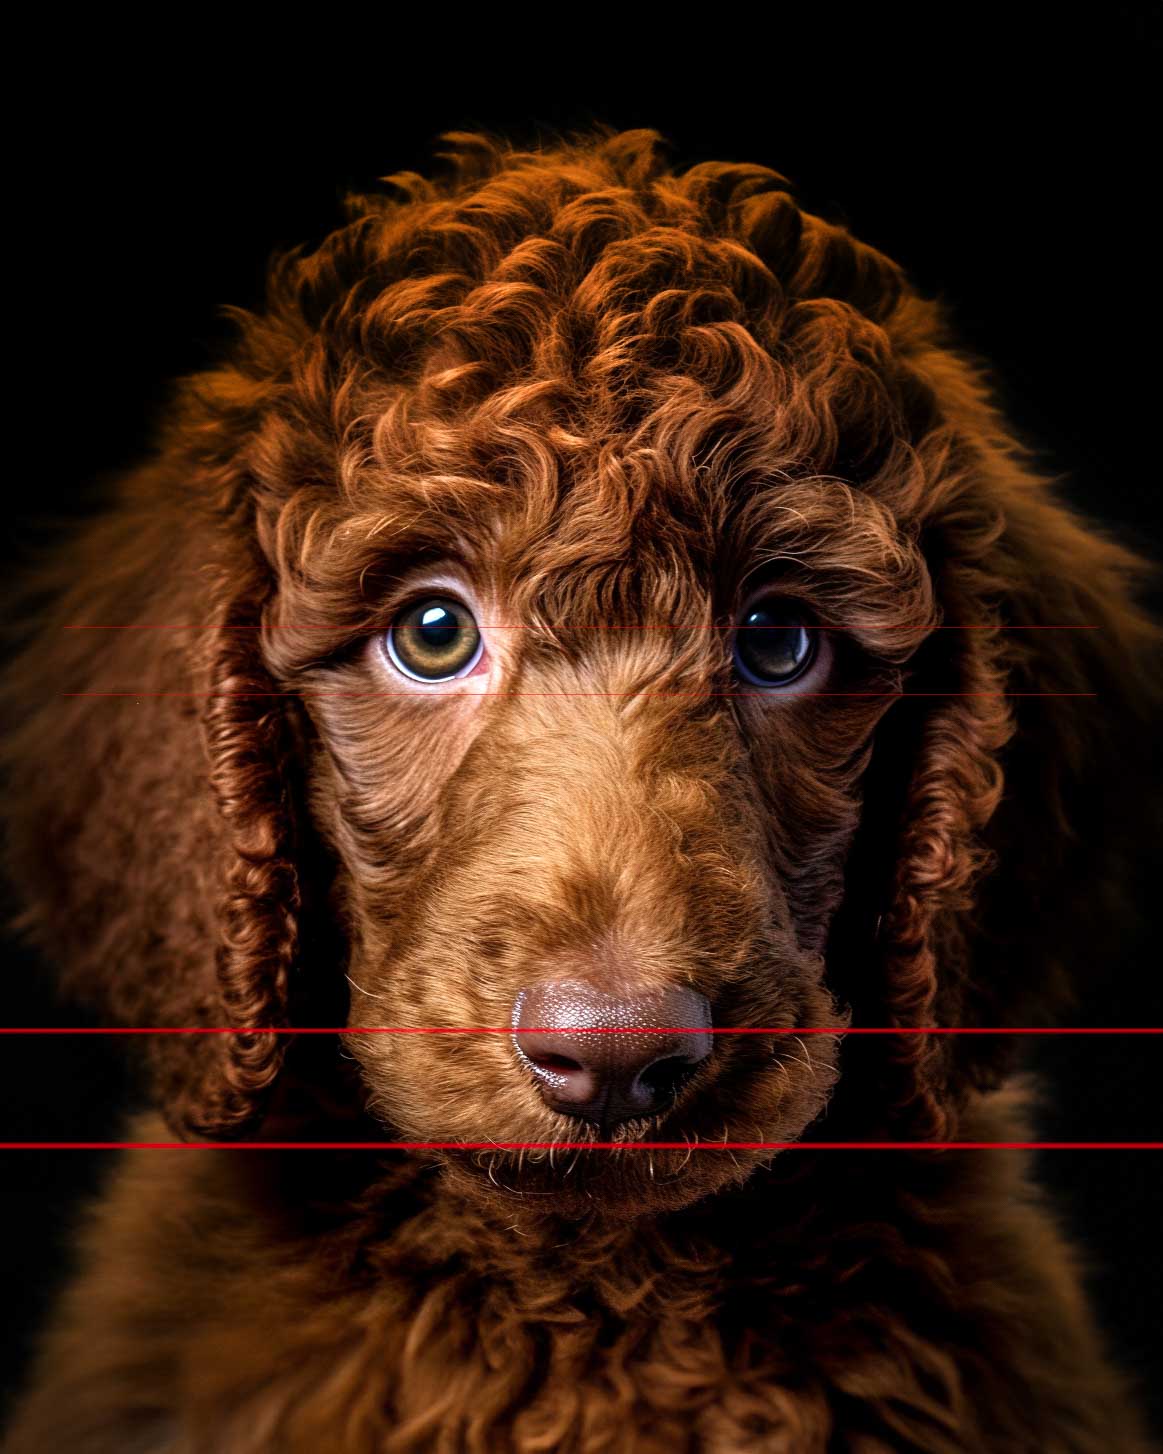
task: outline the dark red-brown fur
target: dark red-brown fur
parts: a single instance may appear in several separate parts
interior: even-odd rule
[[[451,134],[440,180],[397,174],[314,252],[277,260],[263,311],[242,313],[230,358],[181,384],[151,457],[36,584],[51,600],[8,680],[9,859],[30,933],[73,993],[121,1024],[249,1026],[240,1036],[159,1036],[149,1052],[158,1107],[179,1135],[537,1141],[589,1135],[544,1105],[504,1036],[346,1036],[342,1047],[270,1032],[295,1025],[504,1025],[523,986],[568,972],[595,984],[696,985],[722,1025],[1016,1025],[1052,1017],[1099,955],[1116,906],[1127,803],[1094,760],[1130,756],[1151,693],[1142,666],[1157,637],[1131,600],[1140,562],[1061,505],[994,407],[985,377],[891,261],[796,205],[783,178],[759,164],[666,165],[656,133],[598,131],[528,153],[482,134]],[[715,1140],[1020,1138],[1028,1124],[1000,1037],[835,1035],[726,1036],[669,1111],[625,1135],[690,1143],[689,1151],[467,1152],[408,1156],[220,1150],[127,1153],[86,1234],[84,1269],[64,1300],[6,1449],[238,1454],[439,1450],[1104,1451],[1144,1447],[1130,1400],[1098,1344],[1070,1254],[1014,1152],[721,1152]],[[373,648],[411,588],[434,571],[474,592],[490,645],[490,690],[400,695]],[[824,629],[829,660],[819,693],[759,698],[731,678],[729,628],[746,580],[768,579]]]

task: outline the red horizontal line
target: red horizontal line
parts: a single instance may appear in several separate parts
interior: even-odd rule
[[[916,1149],[961,1150],[1007,1149],[1014,1150],[1163,1150],[1163,1141],[910,1141],[716,1142],[584,1142],[344,1141],[233,1141],[225,1142],[141,1141],[1,1141],[0,1150],[177,1150],[200,1149],[233,1150],[366,1150],[379,1152],[409,1150],[499,1151],[522,1150],[683,1150],[912,1150]]]
[[[686,1033],[780,1035],[982,1035],[1162,1035],[1163,1027],[1113,1027],[1097,1026],[1065,1027],[993,1027],[917,1026],[876,1027],[814,1026],[733,1026],[725,1027],[691,1026],[658,1026],[611,1027],[581,1026],[511,1026],[437,1027],[371,1026],[315,1027],[121,1026],[107,1027],[0,1027],[0,1035],[135,1035],[158,1034],[332,1035],[347,1034],[420,1034],[447,1035],[537,1033],[590,1033],[597,1034]]]
[[[287,691],[90,691],[61,693],[64,698],[267,698],[310,697],[365,698],[427,696],[432,694],[427,691],[326,691],[315,688]],[[841,698],[978,698],[1056,697],[1089,698],[1098,695],[1093,692],[1017,692],[983,691],[951,692],[800,692],[793,694],[799,699],[810,697]],[[699,691],[643,692],[630,689],[620,692],[583,691],[573,692],[519,692],[493,691],[472,693],[477,696],[586,697],[632,697],[636,699],[652,697],[767,697],[769,692],[703,692]]]
[[[862,624],[851,626],[799,623],[806,630],[840,631],[948,630],[1100,630],[1098,623],[1036,624],[1015,623],[943,624],[932,626],[922,622],[912,625],[906,623]],[[65,625],[63,629],[77,631],[157,630],[262,631],[283,630],[297,632],[321,631],[331,634],[335,632],[334,625],[256,624],[153,624],[149,623],[107,624],[74,623]],[[690,625],[671,623],[615,624],[568,624],[555,626],[553,630],[736,630],[738,625]],[[482,630],[506,630],[537,629],[533,623],[491,624],[477,623]],[[746,628],[750,630],[785,629],[779,626]]]

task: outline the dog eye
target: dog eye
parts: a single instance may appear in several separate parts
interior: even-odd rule
[[[407,607],[398,615],[385,635],[385,645],[391,661],[405,675],[415,680],[432,683],[446,681],[466,674],[478,663],[483,647],[483,641],[475,620],[467,607],[453,598],[440,596],[425,598]]]
[[[734,637],[734,660],[737,671],[746,680],[757,686],[780,687],[789,685],[804,674],[816,656],[816,633],[806,628],[796,607],[785,599],[773,596],[759,599],[746,608],[737,621]]]

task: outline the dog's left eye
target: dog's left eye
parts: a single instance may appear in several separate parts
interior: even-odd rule
[[[755,601],[742,612],[736,624],[734,636],[734,660],[737,671],[747,681],[757,686],[775,688],[787,686],[800,678],[809,668],[816,655],[816,633],[807,628],[794,605],[783,598],[772,596]]]
[[[391,661],[403,674],[417,681],[436,683],[467,675],[479,661],[483,648],[483,641],[475,619],[467,607],[451,597],[434,596],[413,603],[399,614],[385,635],[384,642]]]

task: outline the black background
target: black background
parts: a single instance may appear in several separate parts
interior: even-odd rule
[[[4,342],[20,405],[8,415],[7,574],[45,542],[46,523],[88,510],[104,479],[138,458],[174,376],[204,364],[229,331],[215,313],[219,303],[256,304],[271,250],[319,238],[340,221],[338,196],[399,168],[426,169],[440,130],[482,125],[524,141],[593,119],[662,130],[679,165],[705,159],[763,161],[793,179],[803,202],[897,258],[922,290],[947,299],[967,348],[988,360],[1010,417],[1079,506],[1156,559],[1162,558],[1158,450],[1159,233],[1157,229],[1159,28],[1154,8],[1111,5],[1071,16],[1048,8],[843,11],[793,23],[776,8],[761,21],[713,11],[630,31],[626,16],[563,16],[546,9],[497,29],[462,15],[425,29],[318,15],[294,35],[245,38],[203,13],[168,12],[166,35],[102,28],[35,37],[12,64],[27,84],[5,189],[14,208],[5,294],[12,331]],[[1163,1159],[1157,1152],[1043,1153],[1065,1224],[1085,1247],[1099,1311],[1123,1363],[1154,1382],[1163,1276],[1158,1235]],[[47,1300],[67,1271],[68,1219],[109,1163],[84,1152],[0,1154],[0,1207],[6,1227],[0,1395],[12,1391]],[[117,1136],[128,1077],[108,1040],[4,1039],[0,1080],[5,1137],[60,1139]],[[1157,1041],[1060,1040],[1033,1048],[1051,1084],[1040,1129],[1049,1139],[1160,1138]],[[1163,1013],[1148,931],[1113,926],[1107,979],[1077,1023],[1160,1025]],[[13,1026],[77,1021],[53,1004],[43,972],[17,944],[3,944],[4,1019]]]

